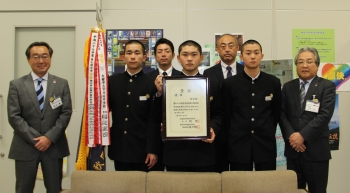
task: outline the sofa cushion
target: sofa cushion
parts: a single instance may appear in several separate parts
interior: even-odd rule
[[[122,193],[126,192],[131,193],[140,193],[145,192],[146,188],[146,172],[134,171],[126,171],[128,172],[120,171],[74,171],[71,176],[71,188],[69,192],[76,193]]]
[[[297,177],[295,172],[290,170],[279,170],[275,171],[238,171],[222,172],[222,193],[294,193],[298,192],[297,185]]]
[[[182,172],[158,172],[154,171],[147,174],[147,184],[146,188],[148,193],[202,193],[206,192],[215,193],[221,193],[221,175],[218,173]]]

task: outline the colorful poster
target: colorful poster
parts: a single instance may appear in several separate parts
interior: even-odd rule
[[[313,47],[317,49],[319,53],[321,62],[335,62],[335,52],[334,33],[334,29],[293,29],[292,32],[292,55],[295,56],[298,50],[302,48],[307,46],[309,47]]]
[[[107,60],[109,75],[123,72],[125,71],[124,52],[125,44],[130,40],[138,40],[142,42],[145,46],[147,57],[146,61],[143,65],[143,72],[147,73],[155,69],[158,65],[155,59],[153,49],[157,40],[163,37],[163,29],[108,29],[106,31],[107,41],[106,39],[107,45],[106,43],[107,51]]]
[[[336,99],[334,112],[332,117],[329,123],[329,132],[330,134],[329,139],[329,143],[331,150],[339,150],[339,141],[340,135],[339,130],[340,132],[339,123],[339,98],[337,93],[336,95]]]
[[[318,70],[318,76],[329,80],[335,83],[336,87],[336,91],[350,91],[350,82],[347,81],[350,79],[350,67],[348,64],[344,63],[337,64],[329,63],[321,63]]]

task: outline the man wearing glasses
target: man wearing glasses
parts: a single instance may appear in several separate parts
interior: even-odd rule
[[[46,42],[33,42],[27,49],[25,53],[32,72],[20,78],[10,81],[7,105],[8,115],[8,121],[14,130],[14,134],[9,154],[9,158],[15,160],[16,183],[16,193],[32,192],[35,185],[38,164],[41,163],[44,179],[44,183],[48,193],[56,193],[61,191],[62,171],[63,158],[69,155],[69,149],[65,131],[71,118],[72,110],[70,91],[67,80],[58,77],[48,73],[50,67],[53,50]]]
[[[282,99],[280,125],[285,143],[285,155],[287,158],[287,169],[294,170],[297,174],[299,189],[305,189],[307,183],[310,193],[325,193],[327,188],[328,179],[329,161],[331,158],[329,143],[329,129],[328,124],[333,114],[335,103],[335,84],[328,80],[321,78],[316,75],[320,62],[320,58],[315,48],[304,47],[299,50],[294,60],[299,78],[286,83],[283,87],[282,92]]]

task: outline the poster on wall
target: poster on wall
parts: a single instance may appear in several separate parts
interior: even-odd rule
[[[138,40],[142,42],[145,47],[145,51],[147,58],[143,65],[143,72],[147,73],[157,68],[158,65],[155,59],[153,48],[158,39],[163,38],[163,29],[107,29],[106,32],[107,59],[108,71],[109,75],[124,72],[126,68],[124,60],[124,55],[125,44],[130,40]]]
[[[334,33],[334,29],[293,29],[292,32],[292,55],[295,56],[298,50],[302,48],[307,46],[309,47],[313,47],[317,49],[319,53],[321,62],[334,62],[335,60],[335,52]]]
[[[336,91],[350,91],[350,82],[348,81],[350,78],[350,68],[349,63],[321,63],[318,70],[317,74],[318,76],[331,81],[336,85]]]
[[[286,166],[286,157],[284,156],[285,144],[280,127],[281,126],[277,125],[275,136],[276,140],[277,153],[276,162],[276,166]]]
[[[280,79],[282,85],[287,82],[293,79],[293,60],[291,59],[282,59],[280,60],[267,60],[261,61],[260,66],[260,70],[264,72],[275,76]]]
[[[339,130],[340,132],[339,124],[339,98],[337,93],[336,95],[335,108],[333,114],[333,115],[330,121],[328,127],[329,125],[329,134],[330,132],[329,141],[330,149],[333,150],[339,150],[339,141],[340,135]]]
[[[211,49],[207,48],[202,48],[203,59],[200,65],[199,65],[198,69],[201,75],[202,73],[203,75],[204,70],[210,67],[211,55]]]

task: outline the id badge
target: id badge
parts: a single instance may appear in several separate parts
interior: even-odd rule
[[[307,100],[306,102],[305,111],[307,111],[317,113],[319,112],[320,102],[316,102],[313,100]]]
[[[54,109],[55,109],[63,105],[62,101],[60,97],[55,98],[54,100],[50,102],[50,104],[53,110]]]

